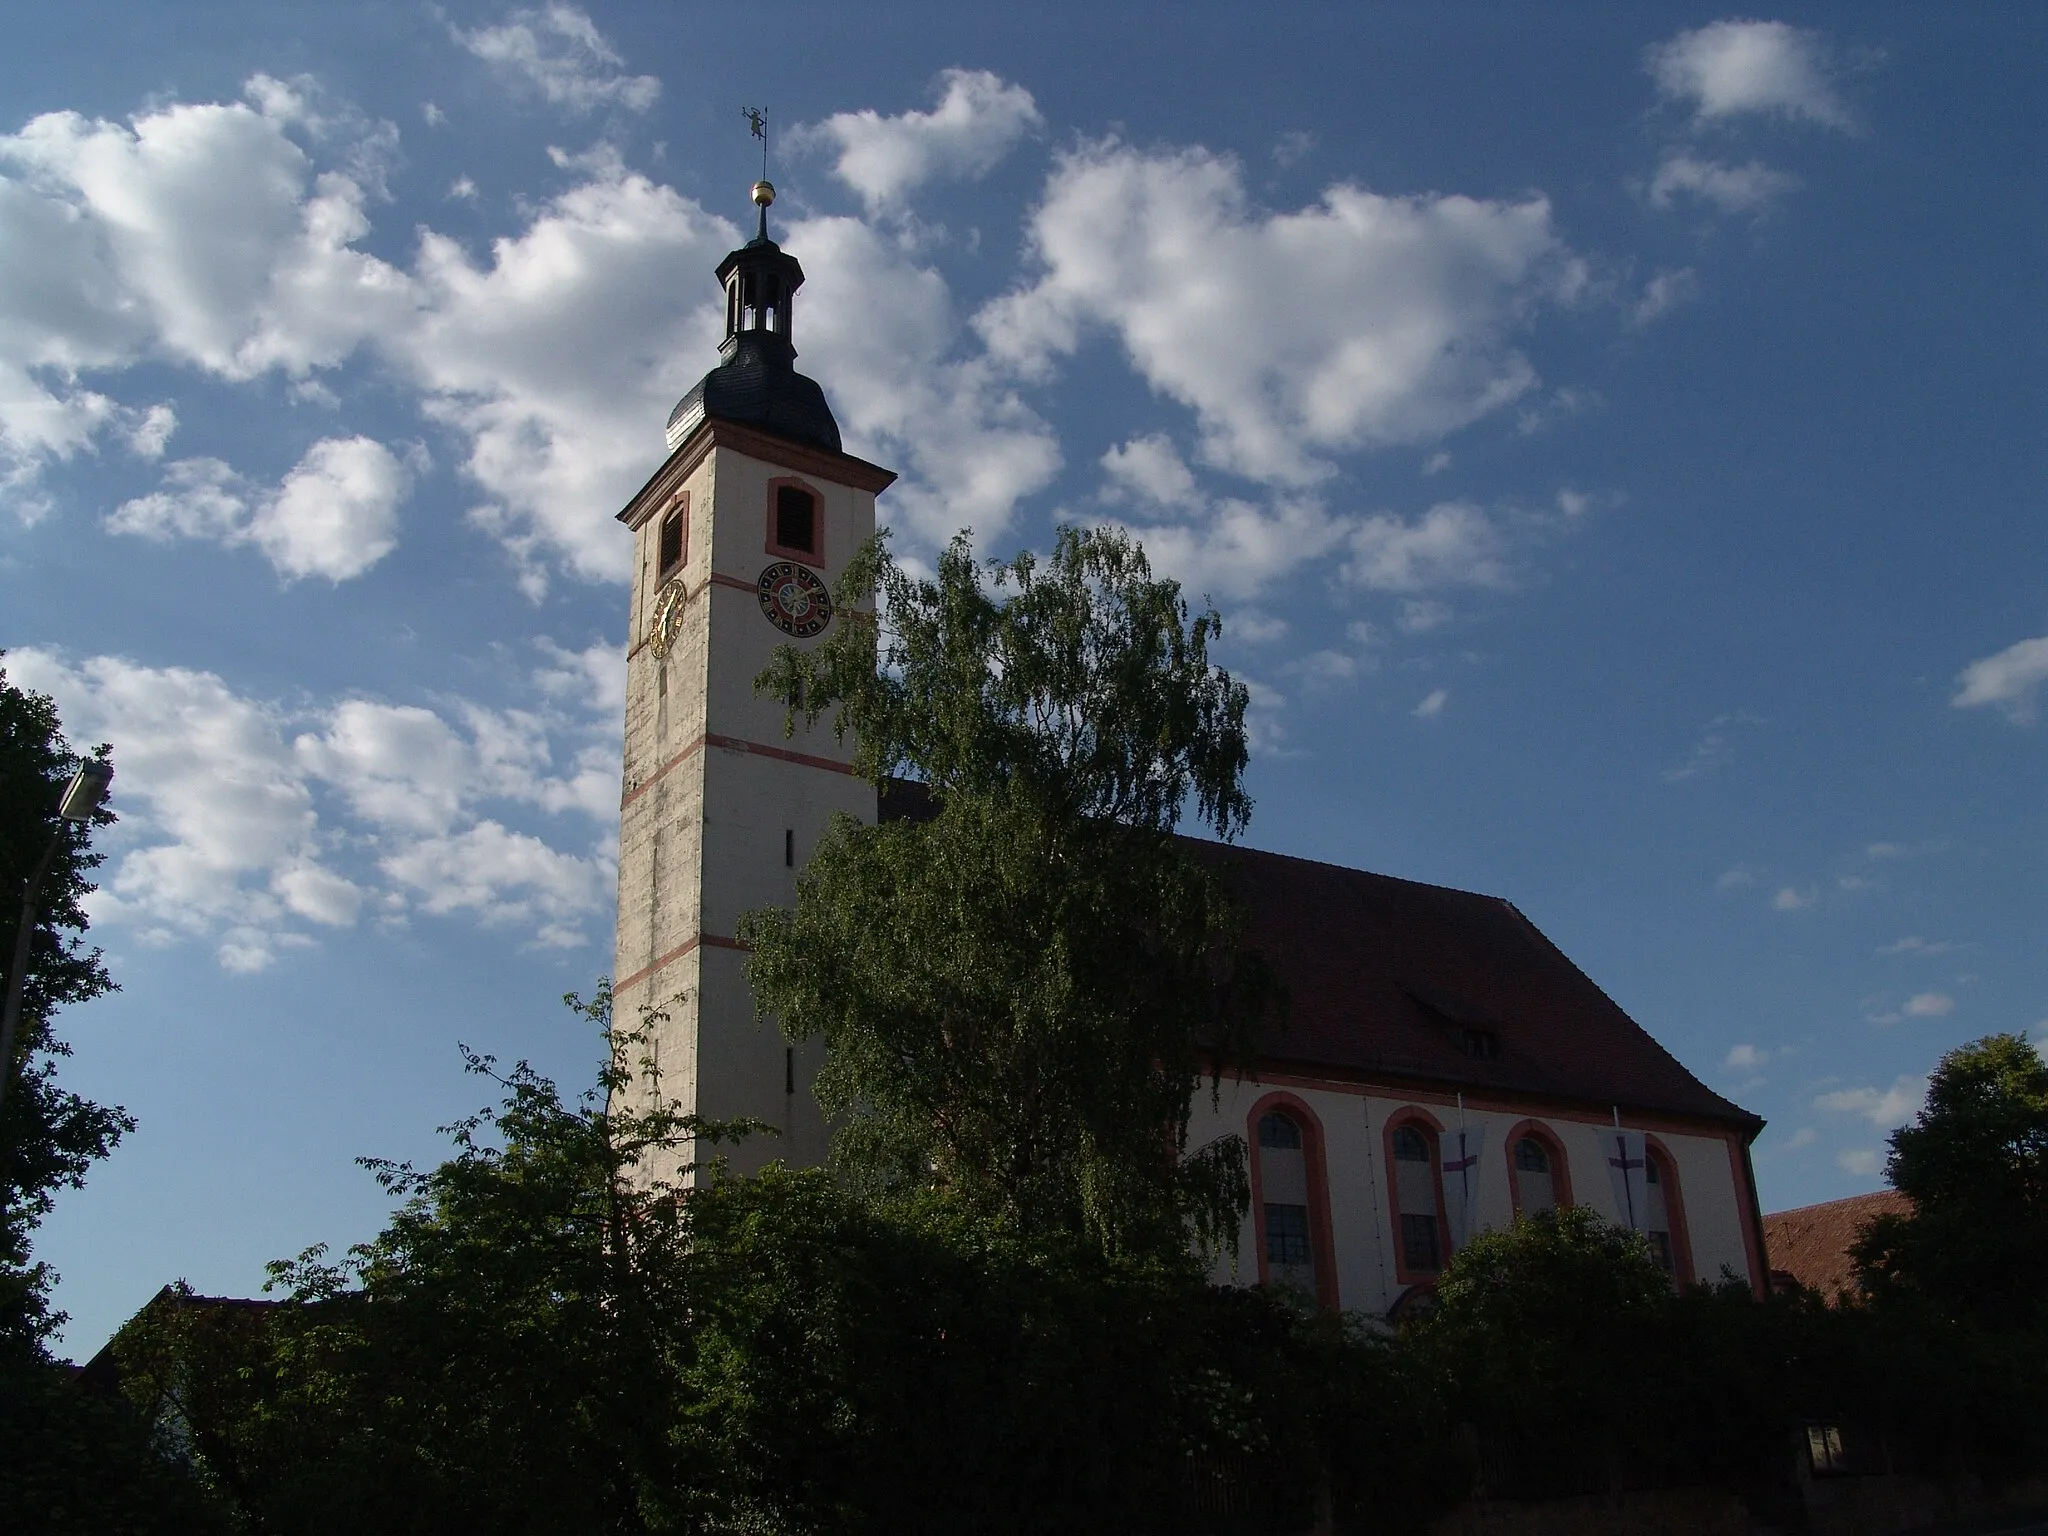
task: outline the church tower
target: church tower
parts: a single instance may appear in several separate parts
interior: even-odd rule
[[[628,647],[615,973],[615,1018],[630,1026],[647,1006],[667,1013],[652,1041],[665,1095],[705,1118],[756,1117],[783,1132],[729,1148],[735,1167],[822,1161],[827,1131],[809,1087],[817,1065],[814,1049],[788,1046],[772,1023],[757,1020],[734,927],[748,909],[793,904],[797,872],[837,811],[875,821],[876,790],[851,772],[852,742],[836,742],[827,723],[785,739],[783,705],[754,695],[752,684],[779,644],[814,645],[837,620],[830,592],[853,552],[875,531],[875,498],[896,476],[842,451],[838,428],[819,385],[794,370],[793,300],[805,277],[798,261],[769,238],[766,214],[775,189],[758,182],[759,233],[716,268],[727,306],[721,361],[677,405],[667,425],[668,458],[619,515],[636,539]]]

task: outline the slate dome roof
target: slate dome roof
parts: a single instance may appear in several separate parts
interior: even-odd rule
[[[672,450],[706,417],[756,428],[790,440],[836,453],[841,452],[841,434],[820,385],[796,371],[787,359],[771,356],[771,346],[749,345],[745,338],[730,359],[710,371],[679,400],[667,423],[667,440]]]

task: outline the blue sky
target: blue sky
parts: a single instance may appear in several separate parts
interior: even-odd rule
[[[882,509],[908,559],[967,524],[990,553],[1046,544],[1057,520],[1118,521],[1226,616],[1226,661],[1255,687],[1254,845],[1507,895],[1700,1076],[1770,1119],[1755,1156],[1767,1209],[1866,1190],[1941,1051],[1990,1031],[2048,1028],[2043,398],[2045,8],[1839,6],[1740,14],[1689,5],[1216,7],[946,6],[74,5],[11,17],[0,96],[0,634],[11,676],[56,695],[75,740],[114,742],[122,817],[93,919],[122,993],[66,1016],[72,1086],[135,1111],[141,1128],[43,1230],[81,1354],[167,1279],[248,1294],[267,1259],[374,1231],[382,1205],[353,1156],[434,1157],[434,1128],[483,1101],[456,1041],[587,1081],[594,1049],[553,1000],[607,969],[627,540],[611,516],[660,459],[667,409],[714,360],[717,260],[740,236],[757,162],[740,111],[759,104],[774,123],[777,234],[807,266],[794,339],[858,453],[904,472]]]

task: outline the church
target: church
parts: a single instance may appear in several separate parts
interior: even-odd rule
[[[1203,842],[1249,906],[1250,935],[1290,990],[1290,1020],[1265,1043],[1257,1068],[1193,1105],[1190,1145],[1237,1133],[1249,1146],[1253,1193],[1238,1260],[1219,1259],[1217,1279],[1294,1286],[1328,1307],[1395,1317],[1425,1302],[1449,1255],[1474,1233],[1571,1203],[1642,1233],[1676,1282],[1741,1280],[1761,1294],[1768,1278],[1750,1148],[1764,1122],[1701,1084],[1508,901],[1290,857]],[[628,644],[614,996],[622,1022],[654,1008],[651,1050],[664,1093],[705,1118],[756,1117],[781,1131],[735,1160],[822,1161],[829,1132],[809,1088],[819,1059],[757,1021],[735,928],[746,910],[794,903],[798,870],[837,812],[870,824],[892,812],[827,728],[785,737],[782,705],[752,693],[776,646],[815,640],[835,621],[831,591],[852,552],[873,533],[891,471],[848,454],[822,389],[795,369],[794,302],[804,271],[768,234],[772,185],[757,183],[758,234],[717,267],[726,307],[721,360],[673,409],[664,462],[618,515],[636,540]]]

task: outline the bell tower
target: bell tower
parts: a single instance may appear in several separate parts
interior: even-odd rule
[[[794,903],[796,874],[835,812],[875,821],[876,790],[851,772],[851,743],[838,743],[827,724],[784,738],[784,708],[751,687],[779,644],[814,645],[838,619],[829,593],[853,552],[876,530],[875,499],[895,474],[842,451],[838,428],[819,385],[794,371],[793,301],[805,278],[797,259],[768,238],[767,211],[775,191],[765,179],[753,188],[759,233],[717,267],[727,309],[721,361],[678,403],[667,425],[668,458],[618,515],[636,539],[629,624],[614,995],[617,1020],[631,1025],[647,1005],[666,1013],[652,1040],[665,1095],[705,1118],[754,1117],[782,1131],[727,1150],[742,1170],[776,1159],[801,1165],[823,1160],[827,1130],[810,1088],[817,1064],[813,1048],[788,1046],[772,1022],[757,1020],[734,927],[745,910]]]

